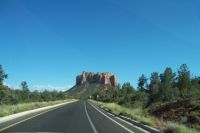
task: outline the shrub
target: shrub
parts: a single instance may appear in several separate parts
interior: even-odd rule
[[[183,125],[177,123],[171,122],[167,122],[166,125],[166,130],[163,132],[168,133],[199,133],[193,129],[191,129]]]

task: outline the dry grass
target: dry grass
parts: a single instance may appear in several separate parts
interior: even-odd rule
[[[199,132],[194,130],[194,129],[189,128],[181,124],[176,123],[172,122],[166,122],[166,126],[167,130],[165,131],[166,133],[170,132],[177,133],[199,133]]]
[[[158,121],[157,120],[157,119],[147,114],[148,113],[143,110],[144,109],[137,107],[139,108],[129,108],[121,106],[115,103],[105,103],[93,101],[91,101],[96,103],[94,104],[97,104],[106,109],[108,109],[115,113],[120,114],[124,116],[127,116],[142,123],[150,126],[153,127],[157,128]]]
[[[154,117],[149,114],[143,109],[139,107],[137,108],[129,108],[121,106],[115,103],[106,103],[94,101],[90,101],[102,107],[103,108],[108,109],[115,113],[125,115],[123,116],[127,116],[132,119],[133,119],[142,123],[158,129],[161,131],[168,133],[198,133],[198,131],[196,131],[193,129],[189,128],[184,125],[178,124],[179,123],[169,122],[164,122],[161,120]]]
[[[69,99],[65,100],[52,101],[48,102],[39,102],[23,103],[15,105],[0,105],[0,117],[1,117],[17,113],[25,111],[39,108],[43,107],[57,104],[66,102],[71,100],[73,99]]]

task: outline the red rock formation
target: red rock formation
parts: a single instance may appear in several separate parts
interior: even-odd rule
[[[83,72],[82,74],[77,76],[76,79],[76,85],[80,85],[86,83],[95,83],[105,85],[109,85],[115,87],[119,86],[118,85],[118,82],[116,76],[109,72],[99,73],[87,72]]]

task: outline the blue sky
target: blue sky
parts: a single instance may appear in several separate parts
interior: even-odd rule
[[[148,76],[155,71],[162,72],[168,65],[176,71],[181,64],[187,63],[193,75],[200,75],[200,59],[200,1],[198,0],[109,0],[30,0],[0,0],[0,42],[1,52],[0,61],[9,77],[4,83],[14,87],[18,86],[24,80],[29,83],[30,88],[39,88],[37,89],[52,88],[63,89],[75,84],[75,77],[83,71],[89,71],[100,72],[109,71],[114,73],[118,78],[121,83],[126,82],[130,82],[136,87],[138,77],[143,73]]]

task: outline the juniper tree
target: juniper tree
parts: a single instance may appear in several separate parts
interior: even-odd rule
[[[3,84],[4,79],[8,78],[8,75],[4,73],[4,71],[2,67],[2,65],[0,65],[0,85],[4,85]]]

